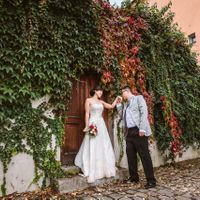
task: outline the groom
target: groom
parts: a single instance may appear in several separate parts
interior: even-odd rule
[[[145,101],[142,95],[136,96],[133,95],[129,86],[126,86],[121,89],[123,99],[129,103],[124,107],[123,112],[123,117],[125,129],[126,146],[126,150],[128,161],[129,170],[130,176],[129,180],[132,182],[137,183],[139,182],[137,154],[138,153],[142,162],[143,167],[147,182],[145,186],[146,189],[156,187],[156,181],[153,170],[152,162],[149,151],[148,146],[148,138],[151,134],[151,131],[148,119],[148,115],[147,106]]]

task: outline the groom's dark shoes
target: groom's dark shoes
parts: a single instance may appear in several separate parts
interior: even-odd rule
[[[153,188],[156,187],[156,183],[154,182],[149,182],[145,185],[145,189]]]
[[[135,179],[131,177],[130,177],[126,180],[127,184],[129,182],[137,184],[139,183],[139,179]]]

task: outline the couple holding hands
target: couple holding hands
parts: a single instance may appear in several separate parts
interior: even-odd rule
[[[151,134],[151,130],[148,119],[147,105],[142,95],[137,96],[133,95],[129,86],[126,86],[121,89],[121,96],[123,97],[118,96],[111,105],[101,100],[103,93],[102,87],[97,86],[90,92],[91,98],[86,98],[85,107],[85,128],[83,131],[87,133],[92,131],[93,135],[92,137],[91,134],[86,134],[75,160],[75,165],[79,167],[87,178],[88,183],[93,183],[97,179],[113,177],[116,175],[115,158],[114,152],[102,114],[105,107],[107,109],[112,109],[116,106],[118,111],[121,110],[123,122],[124,133],[126,141],[126,151],[128,160],[128,164],[130,176],[129,181],[135,183],[139,183],[137,153],[139,154],[144,170],[147,182],[145,186],[146,189],[151,188],[156,186],[156,180],[154,176],[153,168],[148,146],[148,138]],[[89,129],[91,127],[95,127],[95,131]],[[122,98],[126,103],[122,105]]]

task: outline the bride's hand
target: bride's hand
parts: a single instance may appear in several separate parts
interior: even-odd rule
[[[88,132],[89,131],[89,127],[87,125],[83,130],[83,132]]]
[[[121,103],[122,101],[122,97],[121,96],[117,96],[116,100],[117,98],[117,103]]]

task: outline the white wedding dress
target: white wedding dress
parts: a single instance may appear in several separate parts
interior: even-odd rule
[[[115,157],[114,152],[108,133],[104,120],[102,116],[103,108],[103,104],[101,103],[93,103],[90,107],[90,115],[89,124],[95,124],[97,127],[97,132],[98,130],[97,136],[93,137],[86,134],[83,141],[78,153],[75,159],[75,165],[79,167],[87,178],[88,183],[92,183],[96,180],[105,177],[109,178],[115,176],[116,172],[115,163]]]

